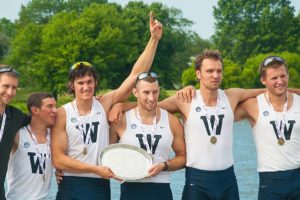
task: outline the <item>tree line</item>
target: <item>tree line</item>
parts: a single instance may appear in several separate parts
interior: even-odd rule
[[[27,5],[23,5],[19,13],[19,18],[13,22],[4,18],[0,19],[0,61],[15,66],[20,73],[20,86],[39,90],[50,91],[55,94],[64,93],[66,89],[67,75],[71,65],[77,61],[87,61],[92,63],[100,74],[100,88],[116,88],[127,76],[138,56],[142,51],[149,37],[148,24],[148,13],[152,10],[164,26],[164,34],[157,51],[152,70],[159,74],[161,85],[167,89],[177,88],[187,84],[196,84],[193,74],[193,57],[207,48],[221,49],[225,62],[223,87],[260,87],[257,74],[257,67],[264,56],[271,54],[281,55],[289,62],[291,78],[290,83],[293,87],[299,87],[300,55],[300,14],[295,15],[295,9],[288,0],[219,0],[217,5],[214,9],[215,25],[215,34],[208,40],[203,39],[196,33],[190,30],[193,22],[183,17],[180,9],[170,8],[160,3],[153,3],[149,5],[142,2],[130,2],[124,7],[115,3],[109,3],[105,0],[54,0],[50,1],[40,0],[32,0]]]

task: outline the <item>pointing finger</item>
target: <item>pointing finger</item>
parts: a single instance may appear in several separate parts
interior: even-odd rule
[[[150,25],[153,26],[154,20],[153,13],[154,12],[150,11]]]

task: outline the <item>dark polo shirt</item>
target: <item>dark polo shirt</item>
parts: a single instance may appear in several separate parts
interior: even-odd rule
[[[2,139],[0,143],[0,200],[5,200],[5,196],[4,183],[6,175],[9,158],[15,136],[17,131],[22,127],[28,124],[29,122],[29,117],[16,108],[12,106],[7,105],[5,110],[6,116],[6,120]]]

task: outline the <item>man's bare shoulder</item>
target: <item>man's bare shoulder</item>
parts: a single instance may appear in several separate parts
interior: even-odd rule
[[[103,107],[106,113],[108,114],[109,111],[113,105],[113,101],[115,90],[111,90],[113,91],[110,91],[102,95],[98,100]]]
[[[258,110],[258,105],[257,98],[250,98],[248,99],[243,101],[238,104],[238,107],[242,108],[244,110],[251,116],[254,114],[256,114]]]
[[[66,115],[65,108],[62,106],[58,108],[57,111],[57,117],[65,116]]]
[[[56,132],[58,128],[59,129],[60,129],[64,127],[66,123],[66,112],[63,106],[61,106],[61,107],[57,109],[56,117],[56,121],[52,128],[52,131],[50,132]]]

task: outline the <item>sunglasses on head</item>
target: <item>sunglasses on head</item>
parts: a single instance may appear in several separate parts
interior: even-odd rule
[[[9,66],[3,66],[5,67],[0,67],[0,73],[4,73],[7,72],[13,73],[17,76],[19,76],[19,74],[16,70]]]
[[[88,68],[93,66],[88,62],[83,61],[81,61],[83,62],[78,62],[73,65],[72,64],[71,70],[78,69],[76,68],[83,67],[88,67]]]
[[[140,74],[139,74],[137,78],[136,83],[138,81],[146,78],[149,77],[156,79],[158,79],[158,75],[156,73],[152,72],[144,72]]]
[[[284,62],[285,64],[285,60],[282,58],[278,56],[269,56],[271,57],[267,57],[264,61],[263,60],[262,67],[265,67],[269,65],[274,62],[278,62],[283,64]]]

